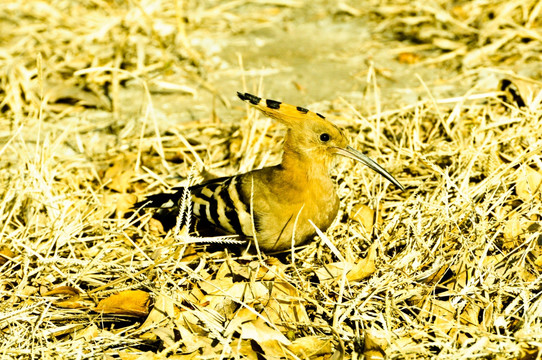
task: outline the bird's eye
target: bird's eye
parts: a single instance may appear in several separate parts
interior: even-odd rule
[[[323,142],[326,142],[330,140],[330,135],[326,133],[322,133],[320,136],[320,140]]]

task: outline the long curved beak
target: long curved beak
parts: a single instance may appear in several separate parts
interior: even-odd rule
[[[404,186],[399,183],[396,179],[376,162],[364,154],[358,151],[350,146],[345,148],[336,147],[335,149],[337,154],[347,157],[360,162],[364,164],[376,172],[383,176],[392,183],[404,191],[405,190]]]

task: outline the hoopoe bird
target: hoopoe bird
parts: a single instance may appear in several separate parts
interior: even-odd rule
[[[309,220],[322,231],[326,231],[337,215],[340,202],[330,175],[330,171],[335,155],[340,155],[359,161],[383,176],[402,190],[405,189],[395,178],[369,157],[349,146],[347,138],[341,130],[322,115],[301,107],[297,107],[272,100],[266,100],[251,94],[238,92],[239,98],[287,127],[283,148],[282,160],[280,164],[229,177],[223,177],[189,187],[193,210],[193,215],[198,219],[198,227],[219,234],[237,234],[243,239],[250,239],[256,242],[259,248],[265,251],[277,251],[304,244],[315,236],[316,230]],[[152,195],[133,206],[137,208],[166,208],[179,207],[185,188],[175,188],[176,192]]]

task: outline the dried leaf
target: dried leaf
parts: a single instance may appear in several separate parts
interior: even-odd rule
[[[539,82],[530,81],[517,78],[512,78],[510,79],[502,79],[499,83],[499,88],[503,93],[501,99],[505,102],[514,106],[520,107],[526,107],[532,111],[536,111],[542,101],[542,88]]]
[[[76,84],[64,84],[52,87],[50,89],[46,94],[46,98],[49,104],[54,104],[56,103],[64,105],[66,107],[69,105],[77,105],[81,106],[105,109],[111,109],[111,103],[105,95],[96,93],[84,88],[80,85]],[[62,107],[52,107],[53,109],[58,110],[62,109]]]
[[[360,204],[355,205],[349,217],[362,224],[366,232],[370,234],[372,232],[374,224],[374,210],[368,206],[364,204],[358,203]]]
[[[241,339],[252,339],[259,343],[266,341],[275,340],[285,345],[291,344],[291,342],[280,332],[268,326],[264,320],[258,317],[256,320],[249,322],[241,324]]]
[[[12,252],[10,248],[6,245],[2,245],[1,247],[0,245],[0,266],[4,264],[9,260],[10,260],[15,257],[15,253]]]
[[[86,341],[90,341],[94,339],[99,336],[100,336],[100,330],[96,324],[91,324],[82,330],[78,331],[74,334],[74,340],[82,339]]]
[[[531,201],[534,197],[540,200],[540,196],[542,188],[542,173],[533,169],[529,166],[525,166],[523,171],[518,171],[518,176],[516,186],[516,191],[519,197],[520,198],[525,201]]]
[[[128,189],[130,185],[130,182],[134,174],[134,164],[136,160],[136,155],[132,153],[119,155],[115,158],[108,169],[106,170],[102,180],[106,187],[121,193],[125,193]]]
[[[281,261],[274,257],[270,257],[265,260],[267,267],[258,266],[257,280],[268,281],[273,280],[277,278],[285,278],[285,270],[287,266],[281,262]]]
[[[84,308],[88,307],[84,304],[79,302],[81,299],[80,291],[76,288],[69,286],[60,286],[43,294],[45,296],[62,295],[66,295],[67,297],[63,299],[58,300],[54,302],[54,305],[58,307],[64,308],[75,309]]]
[[[426,297],[412,302],[420,308],[420,317],[430,319],[435,319],[430,323],[431,327],[443,333],[448,333],[449,330],[455,328],[455,317],[457,310],[450,301],[437,300],[431,297]]]
[[[156,358],[156,354],[150,351],[144,352],[146,353],[136,352],[122,351],[118,353],[118,355],[121,360],[155,360]]]
[[[348,281],[353,282],[357,282],[364,279],[368,277],[374,273],[376,269],[375,265],[376,255],[376,244],[373,244],[369,249],[366,257],[355,264],[351,270],[347,273],[346,277]]]
[[[540,347],[533,345],[527,344],[523,344],[519,355],[516,360],[535,360],[540,358],[539,353],[540,355]]]
[[[70,286],[60,286],[49,291],[42,295],[45,295],[43,296],[62,295],[67,295],[72,296],[81,294],[80,293],[80,292],[77,288]]]
[[[174,346],[175,342],[176,343],[175,339],[175,335],[174,328],[172,327],[157,327],[159,328],[152,329],[151,332],[157,336],[163,343],[165,347],[169,347]]]
[[[154,218],[150,218],[148,224],[148,228],[150,233],[154,235],[161,235],[165,234],[164,226],[160,220]]]
[[[234,315],[226,328],[224,332],[224,336],[228,336],[236,331],[240,331],[242,324],[254,321],[257,319],[257,314],[253,311],[252,311],[245,307],[241,307]]]
[[[397,59],[400,63],[405,64],[413,64],[417,63],[421,60],[421,56],[419,54],[410,52],[402,52],[398,54]]]
[[[354,266],[350,263],[344,262],[337,262],[335,263],[327,264],[315,270],[315,273],[318,278],[320,282],[331,282],[335,281],[343,276],[344,271],[348,271]]]
[[[141,290],[127,290],[129,291],[124,291],[101,300],[94,311],[109,314],[115,314],[141,317],[146,316],[149,312],[150,298],[150,294]]]
[[[441,280],[445,274],[449,269],[449,265],[443,265],[438,268],[433,270],[435,271],[426,277],[422,279],[421,278],[421,282],[433,285],[434,284],[441,281]]]
[[[167,325],[170,320],[175,318],[175,314],[178,310],[175,305],[172,299],[164,295],[160,294],[156,299],[154,303],[153,307],[146,319],[144,323],[140,326],[139,330],[142,331],[147,331],[147,330]]]
[[[364,344],[363,354],[366,360],[375,360],[386,359],[386,354],[383,348],[378,339],[369,333],[365,331]]]
[[[251,340],[247,340],[235,339],[231,344],[232,355],[237,359],[238,358],[250,360],[258,360],[262,359],[262,354],[258,354],[255,350]]]
[[[316,336],[308,336],[300,338],[294,340],[287,348],[300,358],[304,359],[316,356],[323,356],[328,355],[332,353],[332,342],[330,338],[323,338]]]
[[[269,299],[265,303],[265,311],[268,316],[268,320],[276,324],[295,322],[308,323],[311,321],[305,308],[306,301],[302,300],[302,295],[300,291],[288,282],[284,281],[274,281]]]
[[[195,96],[197,91],[192,87],[189,86],[170,82],[156,79],[152,79],[150,86],[150,91],[154,93],[182,93],[189,94]]]
[[[77,296],[70,297],[64,300],[60,300],[55,302],[54,305],[61,308],[74,309],[78,309],[86,308],[90,307],[78,301],[82,299],[80,295],[75,295]]]
[[[124,216],[127,212],[133,211],[133,206],[137,201],[137,195],[133,194],[129,194],[123,193],[122,194],[118,194],[119,196],[117,197],[116,206],[116,213],[118,218],[123,218]]]
[[[34,295],[39,292],[37,291],[40,290],[36,287],[27,285],[28,286],[22,287],[24,288],[20,290],[20,294],[24,296],[30,296]]]

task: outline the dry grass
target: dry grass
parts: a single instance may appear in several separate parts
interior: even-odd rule
[[[0,180],[0,357],[5,358],[249,358],[377,358],[385,353],[389,358],[541,358],[542,310],[540,272],[542,265],[542,97],[541,93],[542,3],[529,0],[457,3],[370,1],[361,8],[353,2],[333,4],[296,1],[220,1],[77,2],[57,0],[48,2],[26,1],[0,4]],[[237,88],[224,95],[213,86],[212,75],[223,65],[208,48],[216,41],[265,26],[294,26],[304,12],[321,18],[360,19],[370,24],[375,41],[391,41],[406,49],[400,60],[413,63],[413,69],[446,69],[469,90],[449,98],[435,97],[428,88],[419,102],[400,107],[385,103],[374,86],[383,70],[370,65],[364,107],[337,97],[317,110],[339,116],[359,149],[364,149],[409,188],[402,194],[362,167],[341,160],[335,172],[342,202],[339,218],[323,238],[280,258],[232,255],[231,251],[210,250],[200,243],[187,243],[185,234],[165,236],[150,216],[130,217],[128,210],[135,198],[175,185],[204,166],[213,173],[231,174],[278,161],[281,129],[230,103]],[[211,94],[218,101],[205,103],[205,114],[190,121],[176,121],[174,111],[154,106],[155,100],[172,95],[181,97]],[[117,311],[104,311],[103,300],[127,290],[135,290]],[[214,107],[233,107],[237,122],[221,121]],[[354,215],[360,208],[375,216],[376,227]],[[500,92],[500,79],[509,79],[517,89]]]

